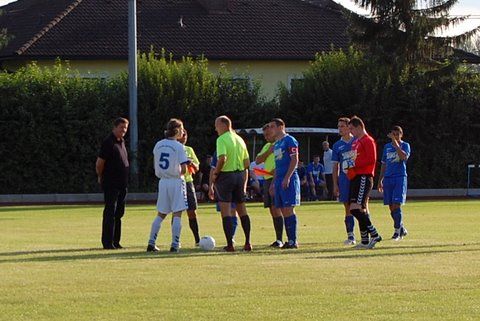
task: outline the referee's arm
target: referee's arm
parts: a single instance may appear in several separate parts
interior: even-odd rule
[[[243,173],[244,185],[244,192],[246,193],[248,181],[249,171],[250,164],[250,160],[247,158],[243,160],[244,169]]]

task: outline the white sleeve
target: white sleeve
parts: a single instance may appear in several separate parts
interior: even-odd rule
[[[160,177],[159,158],[158,153],[156,151],[156,146],[158,145],[155,145],[155,147],[153,151],[154,157],[154,168],[155,174],[159,179]]]

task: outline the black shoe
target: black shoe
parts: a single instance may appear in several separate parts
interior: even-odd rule
[[[124,247],[120,244],[114,244],[114,247],[117,249],[124,249]]]
[[[297,249],[298,247],[298,243],[294,242],[286,242],[282,247],[282,249]]]
[[[179,252],[179,248],[173,247],[173,245],[170,249],[170,252],[174,253],[178,253]]]
[[[274,241],[270,246],[271,247],[277,248],[281,248],[282,247],[284,243],[282,241],[278,240]]]
[[[112,245],[105,245],[104,244],[103,249],[109,250],[113,250],[117,248],[116,247]]]
[[[158,252],[159,250],[159,248],[155,245],[150,245],[150,243],[147,247],[147,250],[145,251],[150,252]]]

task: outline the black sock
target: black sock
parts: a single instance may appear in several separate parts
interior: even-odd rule
[[[366,213],[365,218],[366,216],[365,222],[366,220],[367,229],[371,236],[372,237],[374,238],[379,236],[377,231],[375,227],[372,223],[370,219],[370,217],[369,213]]]
[[[283,235],[284,220],[283,216],[278,216],[280,217],[272,217],[275,230],[276,234],[276,240],[282,241]]]
[[[244,231],[245,237],[245,243],[248,244],[250,243],[250,230],[251,228],[250,219],[248,215],[245,215],[240,217],[241,221],[241,224]]]
[[[189,225],[191,230],[193,234],[195,239],[195,243],[199,243],[200,240],[199,233],[198,223],[196,218],[189,218]]]
[[[228,246],[233,246],[233,244],[232,237],[233,239],[232,232],[233,230],[232,221],[231,217],[227,216],[222,218],[223,228],[227,243]]]
[[[368,226],[367,216],[365,212],[364,214],[360,209],[354,209],[349,212],[358,220],[361,237],[361,240],[362,244],[367,244],[369,243],[368,230],[367,226]]]

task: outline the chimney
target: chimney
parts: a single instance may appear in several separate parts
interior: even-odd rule
[[[231,12],[230,4],[230,0],[197,0],[207,11],[210,14],[228,13]]]

